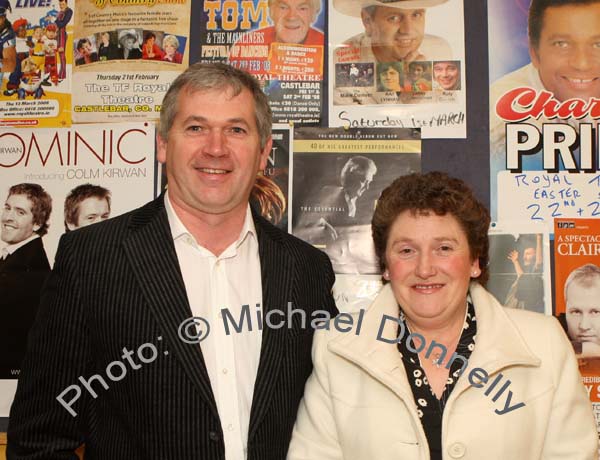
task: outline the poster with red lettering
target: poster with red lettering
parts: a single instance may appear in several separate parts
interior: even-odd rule
[[[309,125],[319,125],[322,119],[322,107],[324,95],[324,83],[323,76],[325,37],[324,33],[325,15],[325,0],[283,0],[276,2],[265,0],[205,0],[203,4],[203,17],[201,23],[200,62],[226,62],[233,66],[247,71],[257,78],[269,100],[275,122]]]
[[[555,283],[556,315],[566,332],[578,358],[578,362],[584,385],[588,391],[600,434],[600,264],[600,219],[573,219],[565,218],[554,220],[555,250]]]
[[[62,234],[124,213],[145,203],[154,197],[154,125],[147,123],[122,123],[118,124],[82,125],[70,128],[0,129],[0,191],[3,207],[0,217],[0,310],[2,314],[0,321],[0,417],[7,417],[24,353],[27,334],[35,317],[41,288],[53,264],[58,242]]]
[[[492,218],[499,221],[545,221],[551,224],[556,217],[600,217],[599,197],[600,189],[597,126],[600,115],[600,64],[598,31],[600,27],[600,3],[554,6],[546,6],[544,2],[527,0],[488,0],[490,94],[490,185]]]

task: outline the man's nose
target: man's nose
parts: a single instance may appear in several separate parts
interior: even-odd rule
[[[225,152],[225,143],[224,134],[219,130],[215,130],[209,132],[206,139],[206,143],[204,147],[204,151],[209,154],[213,156],[222,156]]]
[[[585,314],[582,314],[580,323],[579,324],[579,328],[582,330],[586,330],[590,329],[591,326],[590,321],[588,315],[584,313]]]
[[[570,56],[569,62],[572,67],[578,70],[586,70],[590,69],[592,61],[589,50],[584,46],[575,46]]]

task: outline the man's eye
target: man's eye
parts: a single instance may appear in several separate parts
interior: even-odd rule
[[[596,309],[592,309],[591,311],[590,309],[590,315],[592,316],[596,316],[600,315],[600,310]]]
[[[236,126],[231,128],[231,131],[237,134],[242,134],[246,132],[246,130],[244,128]]]
[[[571,315],[577,315],[577,316],[581,315],[581,310],[576,309],[572,309],[567,312]]]
[[[439,247],[439,250],[442,252],[449,252],[453,250],[453,247],[449,245],[443,245]]]
[[[414,12],[412,13],[412,17],[415,19],[421,19],[419,18],[423,17],[423,12],[419,11],[420,12]]]
[[[195,125],[193,125],[186,128],[187,131],[196,132],[200,132],[203,128],[201,126]]]
[[[562,48],[563,49],[568,47],[568,42],[563,40],[557,40],[552,43],[553,46],[558,48]]]

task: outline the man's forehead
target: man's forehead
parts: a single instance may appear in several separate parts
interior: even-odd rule
[[[31,199],[27,195],[23,194],[12,194],[7,197],[7,199],[5,203],[13,207],[17,207],[25,210],[26,211],[31,211],[33,203]]]

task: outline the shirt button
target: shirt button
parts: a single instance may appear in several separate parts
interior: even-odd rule
[[[210,431],[209,434],[209,439],[214,442],[219,441],[220,437],[218,433],[215,431]]]
[[[225,368],[222,370],[223,374],[227,374],[228,372],[229,371]]]
[[[227,427],[228,431],[230,431],[230,432],[234,430],[234,428],[233,424],[229,424]]]
[[[456,442],[458,443],[453,443],[449,448],[449,453],[452,458],[461,458],[465,455],[466,451],[466,447],[462,443]]]

